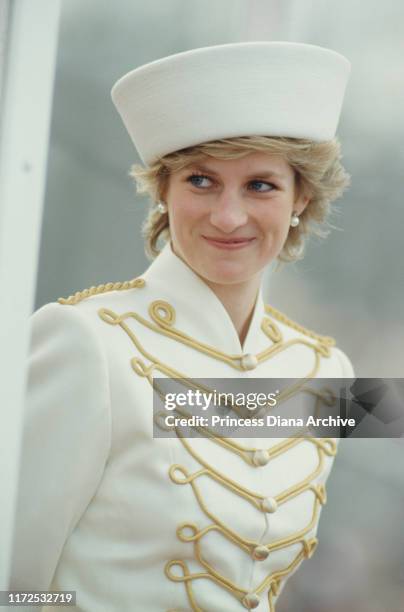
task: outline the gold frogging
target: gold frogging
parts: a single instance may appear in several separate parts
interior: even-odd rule
[[[196,501],[204,514],[212,523],[201,529],[195,523],[187,522],[178,525],[176,533],[179,540],[193,545],[195,558],[203,568],[202,572],[191,573],[184,559],[172,559],[165,565],[165,574],[171,581],[184,583],[189,602],[194,612],[201,612],[191,585],[195,579],[208,579],[229,592],[247,609],[255,609],[259,604],[263,593],[267,590],[269,610],[274,612],[274,599],[278,594],[282,582],[304,558],[310,558],[317,545],[317,538],[308,536],[317,522],[320,508],[326,501],[325,486],[312,482],[324,471],[324,457],[336,455],[336,445],[334,439],[296,438],[287,440],[267,449],[245,447],[233,440],[211,437],[212,442],[220,444],[229,451],[238,454],[254,469],[261,467],[277,456],[302,443],[315,445],[318,461],[314,470],[300,482],[273,497],[266,497],[257,492],[249,490],[212,467],[205,458],[197,454],[180,432],[176,430],[178,437],[184,448],[200,465],[200,469],[191,474],[184,466],[178,464],[170,466],[168,475],[174,484],[191,486]],[[286,538],[265,544],[243,538],[215,515],[208,507],[198,486],[198,478],[211,478],[234,494],[240,496],[255,507],[259,513],[274,513],[283,504],[307,491],[313,494],[313,509],[310,521],[302,529]],[[147,379],[152,386],[155,370],[170,377],[188,379],[185,374],[160,361],[143,346],[135,332],[126,323],[129,318],[151,330],[227,364],[237,370],[243,370],[243,356],[227,354],[188,335],[175,327],[176,319],[175,309],[166,301],[156,299],[148,308],[149,320],[134,312],[126,312],[120,315],[102,307],[98,312],[102,320],[111,325],[118,325],[128,334],[140,355],[132,358],[132,367],[136,374]],[[301,550],[289,565],[270,574],[251,593],[223,576],[203,558],[200,546],[203,536],[210,531],[216,531],[236,545],[253,559],[259,561],[265,559],[274,551],[298,544]],[[321,358],[330,357],[330,347],[336,343],[333,338],[322,336],[294,322],[271,306],[266,306],[266,312],[274,318],[264,317],[261,328],[271,343],[265,350],[255,356],[257,365],[298,343],[311,347],[315,356],[315,365],[304,379],[315,377],[318,371]],[[275,321],[281,322],[306,336],[284,341],[281,331]]]

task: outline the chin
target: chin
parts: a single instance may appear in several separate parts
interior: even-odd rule
[[[223,262],[218,262],[208,266],[202,266],[195,271],[205,280],[211,283],[225,285],[237,284],[247,282],[253,279],[259,271],[258,269],[251,270],[244,265],[229,262],[224,264]]]

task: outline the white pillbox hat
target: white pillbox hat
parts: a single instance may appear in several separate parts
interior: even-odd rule
[[[319,142],[332,139],[335,135],[350,69],[350,62],[337,52],[313,45],[285,42],[246,42],[199,48],[169,56],[142,66],[126,74],[116,82],[111,91],[113,101],[143,162],[148,165],[164,155],[187,147],[214,140],[240,136],[277,136],[312,139]]]

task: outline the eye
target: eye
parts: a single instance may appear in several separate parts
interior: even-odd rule
[[[212,184],[212,179],[206,175],[195,173],[193,173],[186,178],[186,181],[192,184],[192,185],[201,189],[208,189],[211,185],[207,184],[203,184],[204,181],[210,181]],[[253,180],[248,184],[253,186],[253,191],[256,191],[258,193],[268,193],[273,190],[275,190],[278,188],[273,184],[265,181],[257,180]],[[262,186],[266,186],[268,188],[262,188]]]
[[[253,189],[255,190],[259,193],[267,193],[277,188],[274,184],[263,181],[258,180],[254,180],[250,182],[250,185],[259,186],[265,185],[269,187],[269,189]]]
[[[186,181],[192,184],[193,186],[203,188],[201,189],[205,189],[210,186],[208,185],[204,185],[202,184],[204,180],[211,181],[211,180],[208,176],[200,174],[195,174],[195,173],[187,177]]]

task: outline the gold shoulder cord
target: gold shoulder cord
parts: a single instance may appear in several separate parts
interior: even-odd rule
[[[79,291],[67,298],[60,297],[57,301],[61,304],[66,305],[74,305],[86,298],[108,292],[119,290],[124,290],[143,287],[145,284],[145,280],[139,277],[128,281],[121,282],[119,281],[114,283],[110,282],[106,284],[102,284]]]
[[[317,524],[320,507],[326,503],[326,493],[324,485],[313,482],[324,470],[324,458],[336,455],[336,444],[334,439],[305,437],[288,439],[266,449],[244,446],[232,439],[209,435],[207,438],[239,456],[253,469],[258,469],[267,464],[274,458],[303,443],[315,445],[318,459],[317,466],[302,481],[272,497],[248,489],[210,465],[207,459],[199,455],[182,435],[179,428],[175,428],[177,436],[186,451],[196,460],[201,468],[190,474],[185,466],[177,464],[169,466],[168,475],[174,484],[181,486],[191,486],[196,502],[211,523],[202,529],[190,521],[178,525],[176,534],[178,539],[193,546],[195,558],[204,571],[191,573],[184,559],[173,559],[165,565],[165,574],[171,581],[184,583],[189,602],[193,612],[203,612],[196,600],[192,586],[194,580],[205,579],[210,580],[233,595],[245,609],[258,608],[263,593],[267,590],[268,612],[275,612],[274,598],[278,595],[281,583],[300,563],[303,559],[311,557],[317,545],[317,538],[309,534]],[[208,507],[197,484],[198,479],[207,477],[214,480],[233,494],[241,497],[255,507],[258,513],[273,514],[283,504],[307,491],[311,491],[313,495],[313,509],[310,521],[304,528],[285,538],[266,543],[245,539],[220,520]],[[150,321],[135,312],[127,312],[120,315],[106,308],[100,308],[97,312],[103,321],[111,325],[117,325],[129,336],[141,357],[135,356],[131,362],[134,372],[153,385],[153,377],[157,371],[169,377],[181,379],[197,388],[197,384],[182,373],[159,360],[144,347],[135,333],[125,322],[129,317],[140,325],[227,364],[239,371],[250,369],[243,366],[243,355],[229,355],[191,337],[175,327],[176,312],[170,304],[161,300],[155,300],[149,307]],[[216,531],[242,550],[255,561],[265,560],[274,551],[300,543],[301,550],[289,565],[269,574],[251,593],[222,575],[202,557],[200,540],[211,531]],[[306,381],[316,376],[321,358],[330,357],[330,347],[336,343],[333,338],[322,336],[296,323],[271,306],[265,305],[266,313],[278,321],[301,333],[304,337],[283,341],[281,330],[268,316],[263,319],[261,328],[272,344],[266,349],[256,355],[257,365],[297,344],[302,344],[311,348],[315,356],[315,364],[299,384],[291,387],[282,399],[289,397],[299,391]],[[59,303],[74,304],[87,297],[108,291],[144,287],[145,281],[139,278],[123,283],[110,283],[78,292],[66,299],[60,298]]]
[[[316,340],[328,346],[333,346],[336,344],[335,339],[329,336],[324,336],[317,333],[313,331],[308,329],[289,318],[283,313],[272,306],[266,303],[265,307],[265,311],[272,316],[282,323],[283,323],[297,331],[306,335],[311,338]]]

